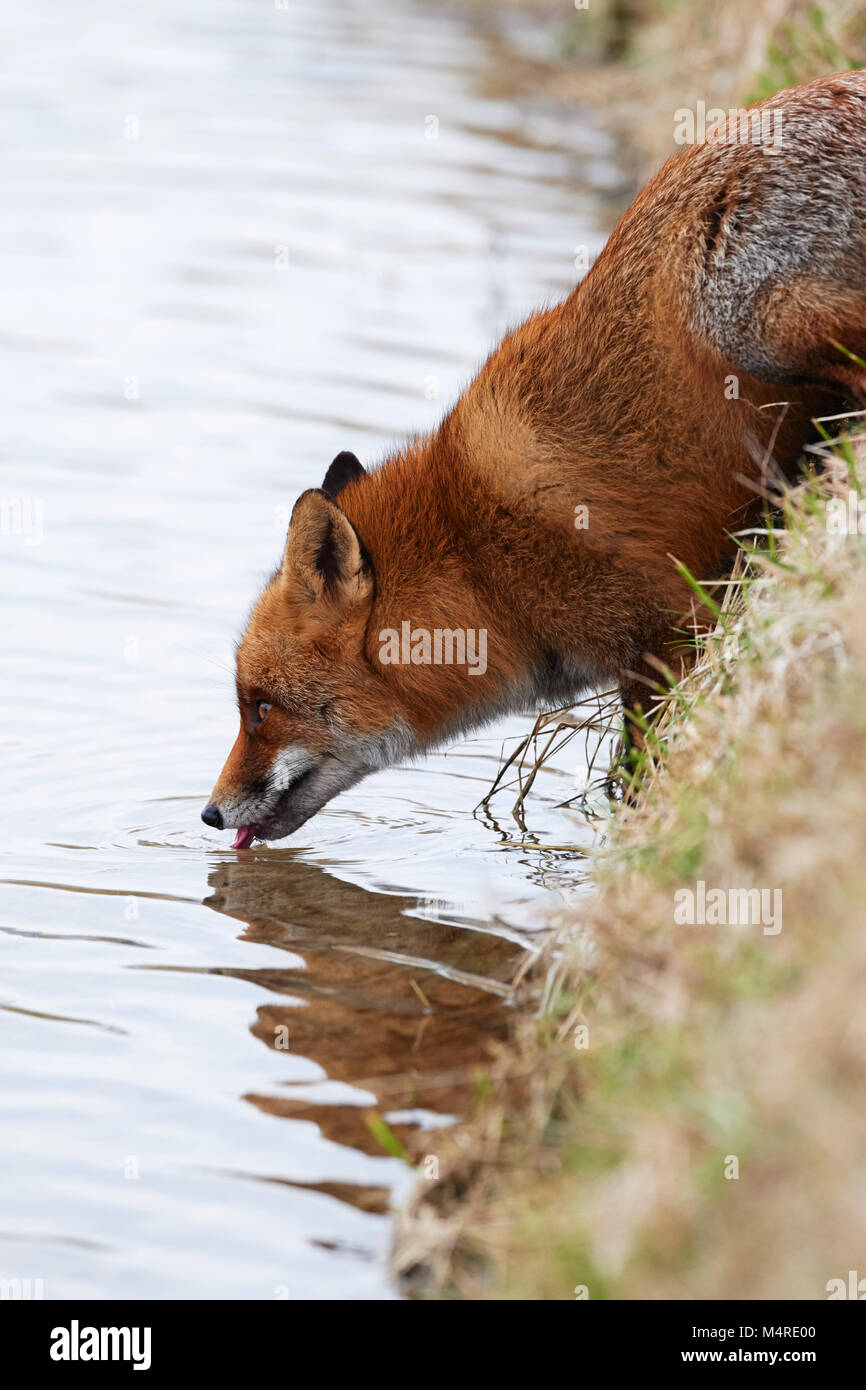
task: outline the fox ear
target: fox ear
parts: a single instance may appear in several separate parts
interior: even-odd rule
[[[281,570],[283,584],[289,598],[311,616],[334,616],[371,598],[374,584],[372,566],[358,535],[343,511],[324,491],[313,489],[301,495],[292,512]]]
[[[362,465],[353,452],[343,451],[336,456],[328,468],[321,489],[335,499],[342,490],[349,482],[366,475]]]

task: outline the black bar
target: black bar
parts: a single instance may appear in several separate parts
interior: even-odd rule
[[[273,1373],[288,1377],[301,1371],[316,1354],[329,1380],[340,1362],[369,1378],[414,1375],[403,1342],[399,1370],[385,1366],[392,1354],[381,1335],[388,1330],[430,1332],[429,1310],[395,1302],[383,1312],[368,1305],[325,1303],[312,1315],[285,1301],[264,1302],[6,1301],[0,1302],[4,1358],[26,1371],[48,1372],[54,1382],[111,1374],[161,1378],[167,1373],[193,1371],[196,1376]],[[813,1302],[714,1302],[692,1303],[574,1301],[561,1308],[550,1328],[569,1340],[556,1344],[552,1360],[558,1370],[608,1371],[727,1370],[805,1366],[823,1376],[855,1365],[866,1327],[860,1310],[843,1306],[848,1300]],[[497,1364],[496,1315],[487,1305],[435,1315],[435,1345],[442,1360],[438,1373],[465,1375],[465,1352],[489,1371]],[[537,1326],[528,1309],[504,1326],[500,1347],[511,1374],[515,1333],[530,1356],[526,1335]],[[420,1368],[430,1365],[430,1349],[416,1342],[412,1358]],[[550,1370],[551,1350],[539,1343],[533,1352]],[[461,1339],[452,1343],[442,1340],[445,1329]],[[84,1359],[95,1349],[106,1359]]]

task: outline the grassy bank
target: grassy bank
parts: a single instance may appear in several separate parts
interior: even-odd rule
[[[758,551],[749,557],[695,671],[679,689],[669,711],[647,795],[640,809],[616,816],[594,869],[598,892],[573,919],[560,922],[532,972],[542,1015],[519,1023],[513,1048],[494,1070],[472,1123],[441,1141],[438,1181],[422,1180],[401,1222],[396,1262],[432,1292],[471,1297],[570,1299],[585,1290],[588,1298],[824,1298],[828,1281],[866,1265],[866,1012],[862,1004],[866,982],[866,705],[866,537],[845,532],[866,482],[866,446],[829,456],[825,471],[794,490]],[[681,922],[701,882],[710,890],[765,890],[763,920],[742,925]]]

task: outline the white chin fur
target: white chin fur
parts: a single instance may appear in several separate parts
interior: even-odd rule
[[[257,827],[256,838],[270,840],[281,839],[295,831],[334,797],[359,782],[366,776],[418,753],[417,743],[409,728],[401,721],[395,721],[385,733],[371,737],[345,736],[340,742],[340,757],[312,754],[300,744],[284,749],[276,756],[269,775],[265,795],[254,799],[239,797],[221,806],[224,828],[235,829],[250,826]],[[303,781],[292,787],[303,776]]]

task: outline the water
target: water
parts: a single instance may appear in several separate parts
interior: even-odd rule
[[[609,140],[584,115],[509,90],[508,51],[525,36],[475,31],[462,13],[389,0],[292,0],[288,10],[231,0],[31,2],[0,20],[3,223],[0,231],[2,418],[0,573],[4,634],[0,692],[4,816],[0,841],[0,1092],[4,1116],[0,1173],[0,1277],[43,1279],[45,1297],[387,1298],[388,1204],[406,1188],[408,1169],[373,1137],[366,1116],[385,1116],[397,1138],[449,1123],[505,1024],[507,983],[554,895],[573,891],[575,859],[531,847],[508,813],[513,793],[496,799],[492,818],[472,816],[520,719],[416,766],[379,775],[332,804],[288,842],[238,855],[198,815],[235,733],[231,650],[253,596],[277,558],[291,502],[343,447],[374,463],[394,440],[433,426],[504,328],[573,285],[575,247],[599,248],[623,198]],[[574,751],[536,782],[530,825],[539,842],[570,843],[586,833],[558,803],[574,793]]]

